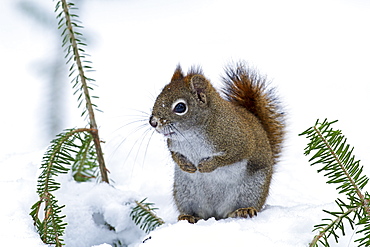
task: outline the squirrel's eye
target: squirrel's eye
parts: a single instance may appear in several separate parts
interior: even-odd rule
[[[179,100],[175,102],[174,103],[172,108],[174,113],[175,112],[178,115],[183,115],[187,112],[188,108],[187,110],[187,105],[185,101],[181,99]]]
[[[186,110],[186,105],[183,103],[179,103],[175,106],[174,111],[174,112],[179,113],[184,113]]]

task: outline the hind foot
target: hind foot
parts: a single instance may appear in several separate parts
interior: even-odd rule
[[[248,217],[252,218],[253,216],[257,216],[257,210],[253,207],[249,207],[245,208],[240,208],[228,214],[228,217],[235,218],[239,217],[242,218],[248,218]]]
[[[198,217],[197,217],[190,215],[186,215],[182,214],[178,216],[178,221],[182,220],[186,220],[190,223],[193,224],[197,222],[197,221],[201,219]]]

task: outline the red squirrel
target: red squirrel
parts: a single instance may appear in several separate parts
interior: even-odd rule
[[[265,79],[250,69],[243,62],[225,68],[225,75],[223,81],[222,97],[205,77],[200,69],[193,68],[185,76],[180,66],[176,68],[170,83],[166,85],[156,99],[149,121],[152,127],[167,138],[167,145],[173,160],[176,163],[173,188],[173,197],[180,214],[177,220],[186,220],[191,223],[195,223],[199,220],[213,217],[218,220],[230,217],[253,217],[262,209],[268,195],[274,165],[280,155],[284,134],[284,116],[273,89],[268,89]]]

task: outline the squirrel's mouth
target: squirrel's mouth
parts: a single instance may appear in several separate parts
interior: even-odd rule
[[[156,128],[155,130],[159,133],[163,135],[165,137],[170,137],[176,134],[174,131],[169,131],[162,128]]]
[[[168,133],[164,133],[162,134],[166,137],[169,137],[175,134],[175,132],[170,132]]]

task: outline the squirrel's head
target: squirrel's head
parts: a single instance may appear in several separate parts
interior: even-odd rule
[[[209,114],[209,106],[211,99],[211,94],[217,93],[216,91],[207,79],[203,75],[200,69],[192,69],[185,77],[179,65],[173,75],[170,83],[166,85],[158,96],[153,107],[151,116],[149,122],[151,126],[166,137],[170,138],[176,135],[181,135],[181,133],[195,127],[205,123]]]

